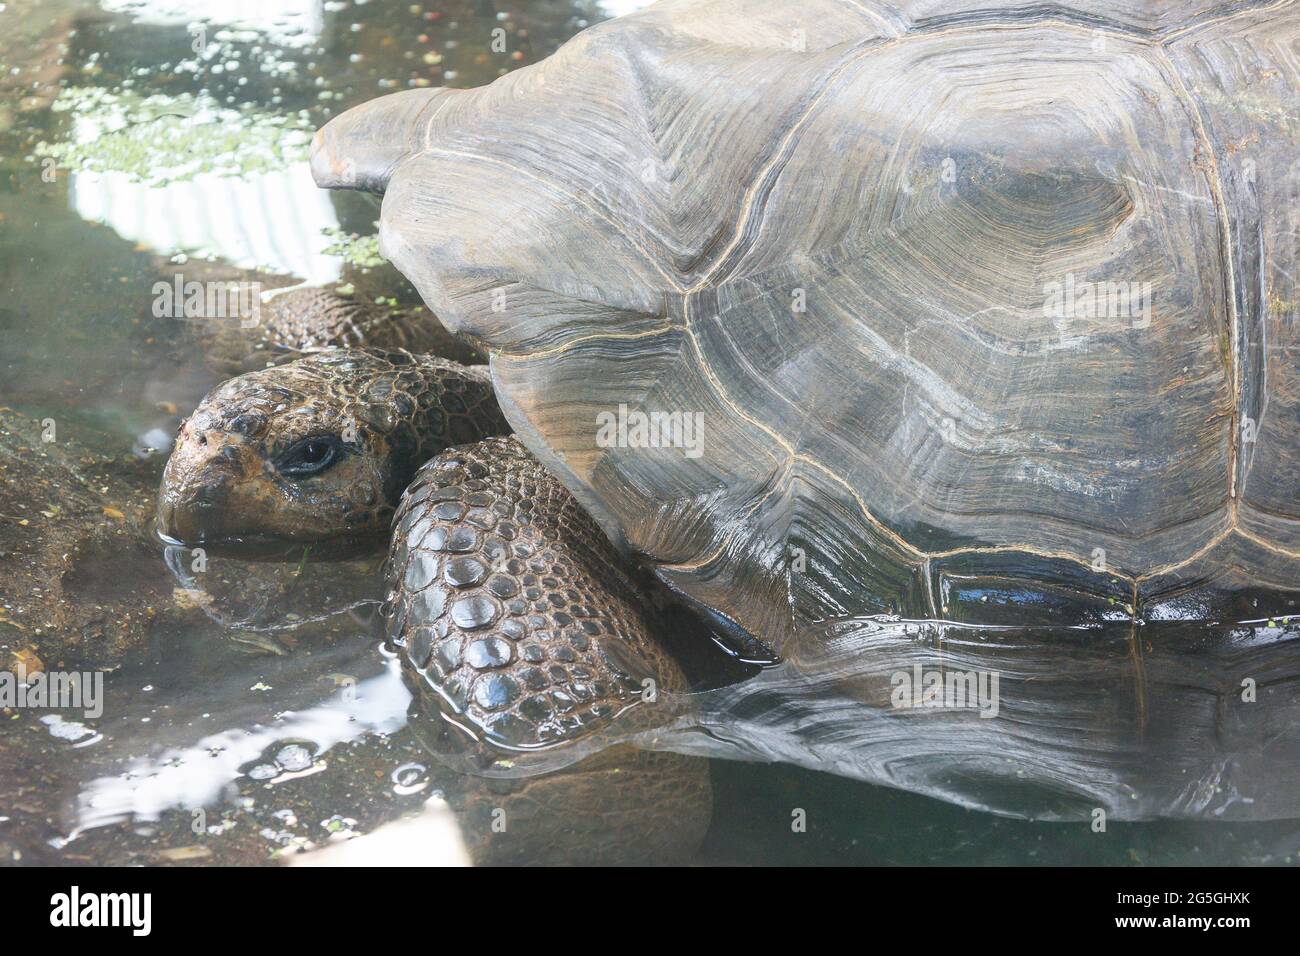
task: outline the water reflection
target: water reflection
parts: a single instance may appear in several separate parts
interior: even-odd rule
[[[207,22],[228,26],[236,29],[257,31],[278,44],[289,46],[306,45],[320,36],[324,25],[323,0],[223,0],[218,5],[205,0],[100,0],[102,8],[107,12],[128,14],[137,23],[162,26],[187,25]]]
[[[358,653],[348,666],[369,675],[276,719],[233,725],[163,750],[146,757],[132,752],[116,776],[97,779],[82,792],[79,829],[133,816],[154,817],[162,807],[208,805],[257,760],[288,738],[309,741],[315,755],[371,732],[391,733],[405,724],[409,704],[417,735],[440,765],[478,779],[520,780],[554,773],[624,747],[732,760],[778,762],[922,793],[978,809],[1050,820],[1090,820],[1099,807],[1115,821],[1175,816],[1243,820],[1300,816],[1300,797],[1290,785],[1300,770],[1300,750],[1291,731],[1300,715],[1300,704],[1283,679],[1262,687],[1256,700],[1236,706],[1231,673],[1269,658],[1277,678],[1300,667],[1290,636],[1261,627],[1242,634],[1231,648],[1208,648],[1200,655],[1164,652],[1186,644],[1186,628],[1155,635],[1145,686],[1132,674],[1128,629],[1076,630],[957,626],[940,622],[854,619],[811,632],[800,652],[740,683],[695,693],[663,696],[654,706],[635,709],[586,740],[537,753],[468,752],[440,710],[410,697],[391,652]],[[992,673],[994,701],[985,700],[986,685],[969,697],[947,699],[955,675]],[[213,701],[218,682],[201,700],[227,717],[240,712],[237,700]],[[934,695],[907,684],[913,675],[939,675]],[[296,653],[287,667],[319,668],[323,662]],[[198,705],[188,697],[171,705],[182,713]],[[263,760],[272,778],[291,770]]]
[[[332,244],[326,233],[340,224],[328,197],[315,187],[307,164],[296,164],[287,169],[236,177],[202,173],[190,180],[153,187],[140,184],[125,173],[73,173],[69,192],[72,208],[83,218],[110,226],[118,235],[140,247],[168,254],[182,251],[189,255],[220,259],[237,268],[262,269],[290,274],[314,285],[334,281],[342,275],[342,260],[324,252]]]
[[[166,809],[216,808],[241,776],[273,785],[310,770],[333,746],[377,733],[390,734],[404,726],[409,699],[390,654],[377,669],[367,653],[296,659],[301,673],[279,676],[313,692],[322,686],[343,685],[323,699],[305,698],[300,709],[284,710],[287,702],[282,692],[258,705],[240,705],[248,696],[237,680],[220,682],[230,696],[215,693],[196,703],[190,693],[168,700],[150,700],[150,711],[166,706],[173,722],[147,729],[148,753],[129,753],[147,741],[132,739],[131,727],[139,721],[139,714],[124,713],[111,733],[130,756],[114,761],[111,772],[87,781],[76,798],[75,827],[67,838],[72,840],[87,829],[124,821],[156,821]],[[221,714],[219,727],[188,738],[200,712],[200,706]],[[367,674],[333,676],[338,666]]]
[[[1084,629],[989,627],[865,618],[840,620],[806,632],[788,660],[745,683],[694,697],[691,714],[657,736],[659,744],[682,752],[787,763],[923,793],[976,809],[1048,820],[1090,820],[1099,807],[1114,821],[1178,817],[1245,820],[1300,817],[1300,796],[1293,784],[1300,772],[1300,742],[1294,733],[1300,714],[1295,678],[1300,671],[1300,648],[1290,627],[1240,627],[1222,641],[1220,625],[1146,625],[1143,635],[1145,661],[1134,667],[1132,630],[1126,625]],[[996,717],[972,700],[943,699],[954,675],[998,675]],[[900,689],[917,673],[947,678],[937,700],[901,698]],[[1243,695],[1242,674],[1261,675],[1255,694]]]

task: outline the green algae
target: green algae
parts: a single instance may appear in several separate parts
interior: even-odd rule
[[[70,117],[65,140],[36,144],[35,156],[54,159],[60,166],[74,171],[124,173],[132,180],[156,186],[185,181],[201,174],[240,176],[283,169],[307,159],[312,132],[306,113],[278,115],[245,107],[223,107],[207,94],[170,96],[159,94],[145,96],[90,87],[70,87],[61,92],[51,109]]]
[[[338,256],[354,266],[365,269],[383,266],[387,261],[379,252],[377,235],[362,236],[355,233],[350,233],[338,228],[329,228],[321,231],[330,241],[323,254]]]

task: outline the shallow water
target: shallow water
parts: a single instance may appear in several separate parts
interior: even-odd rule
[[[46,669],[106,671],[102,716],[13,708],[0,719],[0,859],[12,862],[273,862],[311,847],[337,845],[445,799],[468,822],[479,805],[515,807],[508,782],[573,761],[574,753],[506,761],[493,784],[455,774],[458,762],[407,718],[413,702],[373,624],[376,560],[274,564],[218,559],[202,570],[146,540],[149,503],[174,425],[218,378],[195,354],[184,322],[153,315],[159,276],[238,277],[273,285],[347,278],[409,299],[412,290],[374,257],[372,198],[316,191],[304,164],[307,135],[346,107],[413,84],[472,86],[545,56],[582,27],[635,2],[432,3],[283,0],[222,4],[231,19],[215,21],[185,0],[7,0],[0,2],[0,409],[0,654],[35,655]],[[653,730],[631,722],[602,737],[707,759],[714,808],[680,852],[696,863],[1296,863],[1300,858],[1291,698],[1263,696],[1256,725],[1218,726],[1211,747],[1171,715],[1204,714],[1173,692],[1143,696],[1113,674],[1127,656],[1127,636],[1100,628],[1080,635],[1007,628],[978,632],[933,622],[842,621],[813,652],[761,671],[704,657],[697,692],[661,703]],[[890,669],[976,667],[983,654],[1001,662],[1003,706],[1018,732],[973,713],[916,710],[902,720],[888,709]],[[1053,655],[1078,654],[1092,665],[1103,714],[1131,714],[1153,730],[1136,744],[1087,709],[1069,710],[1080,689],[1052,687]],[[1261,621],[1230,648],[1233,659],[1286,644],[1279,673],[1295,673],[1291,627]],[[1211,649],[1189,661],[1167,654],[1164,688],[1194,686],[1225,659]],[[1195,637],[1173,626],[1149,633],[1155,648]],[[511,860],[549,860],[554,847],[524,845]],[[666,624],[706,643],[706,629],[676,616]],[[572,820],[572,859],[585,857],[581,821]],[[505,52],[488,51],[496,27],[506,30]],[[1107,810],[1106,831],[1094,828],[1094,808]]]

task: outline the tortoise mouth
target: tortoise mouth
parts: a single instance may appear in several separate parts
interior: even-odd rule
[[[313,543],[294,540],[286,537],[263,533],[253,533],[233,535],[220,534],[204,530],[197,530],[191,533],[178,533],[174,524],[161,515],[154,523],[152,530],[153,537],[164,546],[189,548],[200,547],[210,551],[226,553],[266,553],[304,547]]]
[[[349,527],[336,520],[327,508],[311,509],[300,515],[267,515],[264,497],[233,494],[229,482],[211,481],[188,485],[163,482],[150,533],[165,548],[201,548],[207,553],[242,559],[267,560],[298,560],[308,548],[314,556],[354,557],[374,550],[387,540],[388,526],[372,527],[368,524]]]
[[[305,539],[260,532],[221,535],[203,532],[181,538],[164,529],[162,519],[155,519],[151,529],[152,538],[165,548],[201,548],[209,554],[248,560],[282,561],[297,560],[309,549],[313,559],[346,559],[374,552],[384,545],[387,537],[382,533],[362,534],[354,533],[316,539]]]

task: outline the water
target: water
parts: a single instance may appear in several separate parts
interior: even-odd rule
[[[428,858],[457,859],[461,840],[491,859],[522,862],[601,855],[591,818],[634,820],[664,774],[628,758],[623,786],[583,790],[577,780],[539,812],[532,776],[628,738],[654,750],[693,754],[671,772],[711,778],[712,811],[691,804],[666,839],[632,832],[625,860],[718,863],[1293,863],[1300,859],[1300,826],[1276,815],[1294,803],[1293,753],[1249,744],[1292,713],[1286,701],[1263,701],[1261,725],[1220,735],[1199,751],[1195,726],[1153,719],[1152,739],[1135,744],[1100,716],[1109,708],[1145,715],[1185,707],[1176,696],[1141,698],[1108,674],[1127,653],[1127,635],[1103,629],[1077,636],[889,621],[842,622],[816,654],[795,655],[773,669],[724,664],[702,651],[697,692],[663,703],[656,727],[616,726],[585,750],[508,760],[474,779],[421,721],[374,624],[377,558],[283,564],[219,559],[199,570],[187,552],[165,554],[147,535],[153,493],[174,425],[221,376],[198,354],[186,323],[154,315],[155,283],[172,275],[247,279],[269,286],[343,279],[409,301],[413,291],[375,256],[373,198],[316,191],[304,164],[308,134],[349,105],[416,84],[474,86],[545,56],[581,27],[638,5],[631,2],[434,3],[279,0],[214,5],[172,0],[7,0],[0,2],[0,598],[0,651],[9,666],[105,672],[103,712],[8,710],[0,723],[0,859],[24,863],[273,863],[311,848],[364,846],[351,838],[415,816]],[[885,710],[887,659],[952,667],[992,654],[1008,676],[1002,704],[1020,729],[1013,741],[977,716],[918,712],[904,724]],[[1096,663],[1095,709],[1077,707],[1079,688],[1050,690],[1054,656],[1071,652]],[[484,851],[493,813],[501,809],[543,836]],[[1263,653],[1290,632],[1283,626],[1250,630],[1235,651]],[[709,643],[704,627],[677,615],[665,623],[683,640]],[[1072,740],[1092,740],[1097,753],[1069,757]],[[487,50],[496,27],[506,30],[506,52]],[[1107,809],[1105,833],[1092,826],[1094,807]],[[1189,636],[1152,630],[1155,645]],[[1149,765],[1152,745],[1176,756]],[[1149,819],[1174,809],[1194,819]]]

